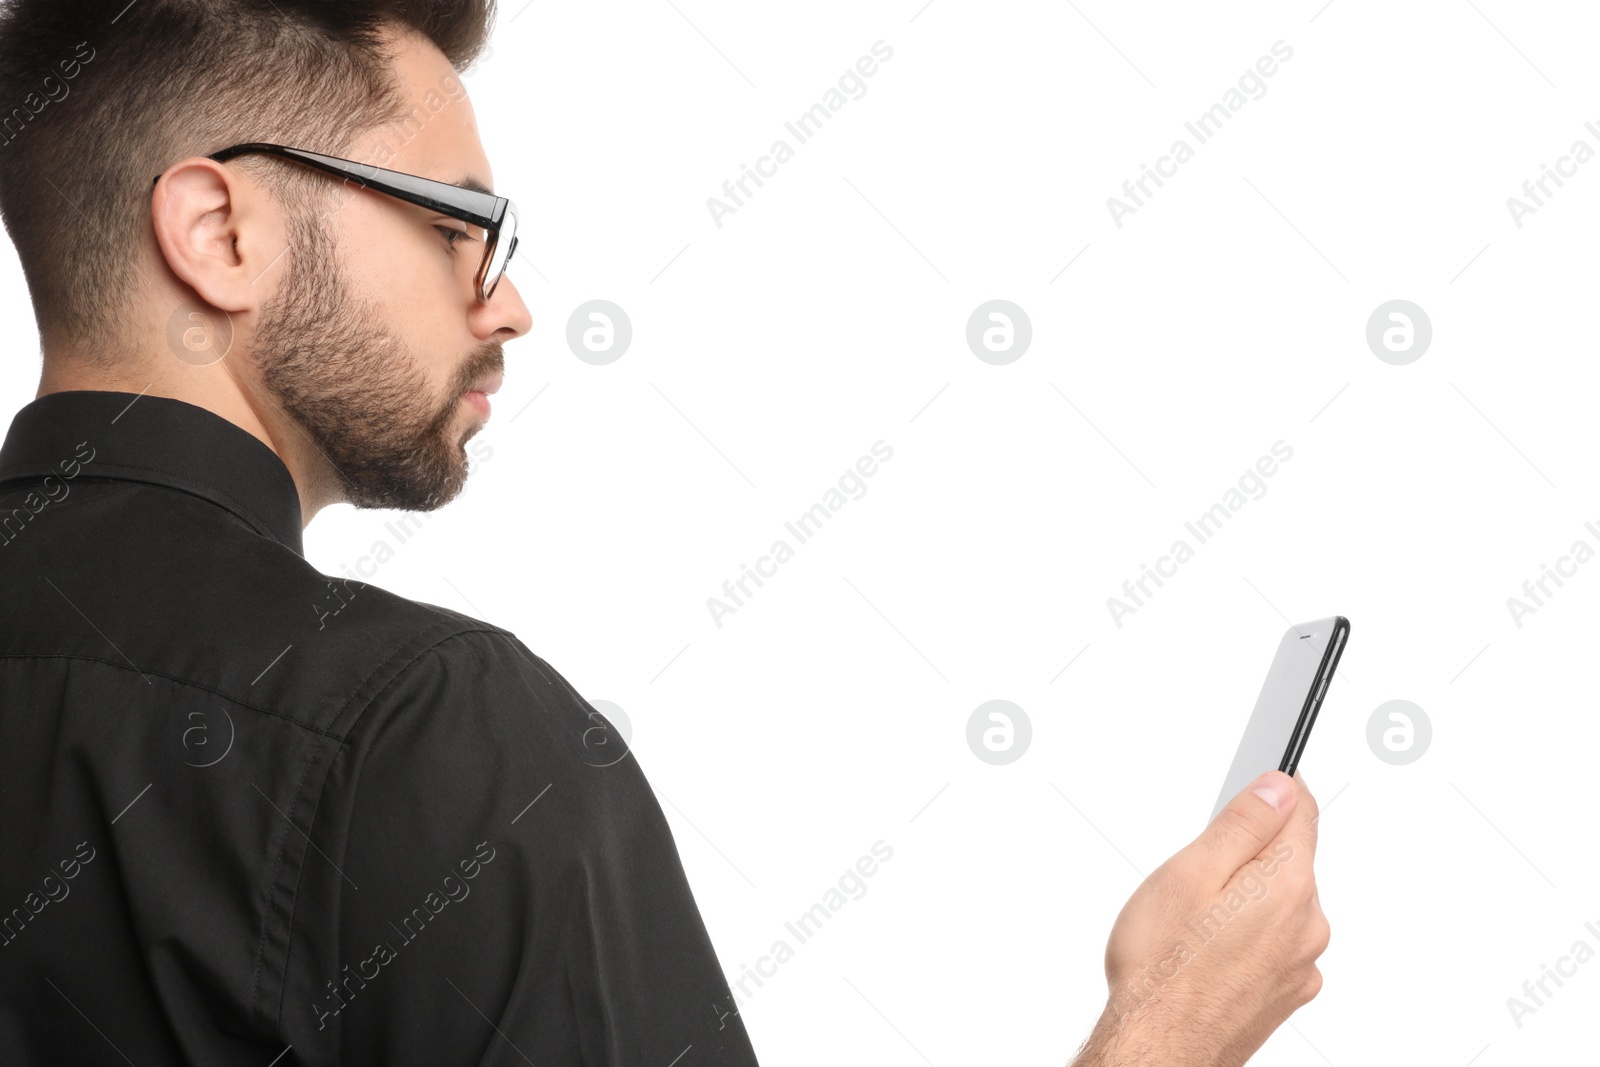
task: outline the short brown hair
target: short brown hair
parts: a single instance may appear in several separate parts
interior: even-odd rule
[[[81,345],[98,363],[129,337],[119,326],[137,287],[135,253],[152,229],[148,211],[152,178],[179,159],[247,141],[275,142],[340,155],[360,134],[402,116],[407,109],[382,42],[386,27],[408,28],[430,40],[460,72],[485,48],[496,0],[104,0],[0,0],[0,213],[18,252],[44,343]],[[319,201],[336,183],[316,179],[304,168],[263,163],[260,157],[241,157],[287,205]]]

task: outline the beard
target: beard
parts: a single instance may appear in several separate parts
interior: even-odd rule
[[[420,364],[407,346],[384,325],[379,307],[351,293],[341,273],[336,241],[321,228],[319,215],[308,211],[291,215],[289,261],[280,291],[262,307],[253,349],[267,394],[301,429],[341,481],[344,499],[356,507],[430,511],[445,505],[463,489],[469,470],[464,444],[482,425],[474,420],[465,431],[452,435],[461,393],[484,375],[504,369],[500,345],[482,347],[459,366],[442,401],[431,391]]]

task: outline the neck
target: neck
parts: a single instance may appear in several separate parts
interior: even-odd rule
[[[119,360],[116,367],[101,369],[82,357],[51,352],[47,347],[37,396],[72,390],[113,391],[175,399],[201,407],[247,431],[273,451],[291,474],[299,494],[303,528],[322,507],[342,501],[338,480],[327,461],[298,424],[271,402],[259,383],[247,377],[249,358],[241,354],[199,367],[172,357]]]

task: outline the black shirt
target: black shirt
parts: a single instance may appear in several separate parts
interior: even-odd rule
[[[6,1064],[491,1065],[629,1064],[644,1067],[747,1067],[757,1061],[698,912],[662,811],[626,742],[557,672],[503,628],[318,571],[303,559],[298,494],[285,465],[253,435],[204,409],[172,399],[80,390],[42,396],[19,411],[0,450],[0,1057]]]

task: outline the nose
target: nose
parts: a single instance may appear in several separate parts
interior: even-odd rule
[[[532,323],[531,315],[508,272],[503,274],[487,302],[479,302],[477,310],[478,334],[483,340],[494,339],[501,342],[519,337],[530,331]],[[511,251],[516,251],[514,242]]]

